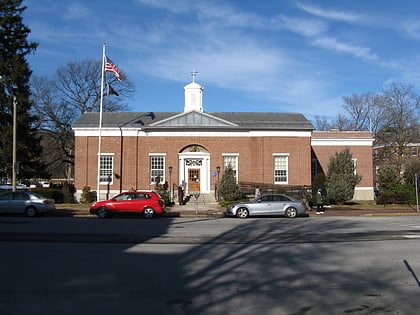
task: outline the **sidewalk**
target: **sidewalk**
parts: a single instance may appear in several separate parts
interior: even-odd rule
[[[317,215],[315,209],[307,212],[307,216],[312,217],[321,217],[326,216],[330,217],[335,216],[415,216],[420,215],[415,209],[406,208],[397,209],[384,207],[379,209],[349,209],[341,210],[329,208],[325,208],[325,214]],[[200,204],[196,205],[193,203],[189,203],[181,206],[177,205],[167,208],[167,213],[163,215],[166,217],[194,217],[217,218],[224,217],[225,209],[220,207],[216,204]],[[67,205],[63,207],[57,206],[57,210],[50,216],[75,217],[97,217],[89,213],[88,206],[84,207]]]

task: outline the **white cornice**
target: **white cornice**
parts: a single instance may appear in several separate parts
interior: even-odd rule
[[[162,132],[146,131],[139,129],[123,129],[121,130],[113,128],[102,128],[101,133],[101,137],[120,137],[122,132],[122,136],[128,137],[129,136],[140,137],[144,136],[153,137],[226,137],[302,137],[311,138],[311,131],[234,131],[230,132],[216,131],[180,131]],[[75,137],[98,137],[99,133],[98,128],[74,128]]]
[[[374,139],[369,137],[370,138],[336,138],[334,139],[330,138],[320,139],[322,138],[311,139],[311,146],[315,147],[318,146],[372,146],[374,141]]]

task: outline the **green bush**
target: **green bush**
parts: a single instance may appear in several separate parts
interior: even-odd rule
[[[219,201],[219,203],[222,208],[226,208],[228,205],[237,203],[246,202],[247,202],[251,199],[247,198],[243,198],[245,199],[234,200],[234,201],[223,200]]]
[[[64,195],[62,191],[57,189],[47,188],[33,188],[31,191],[50,199],[54,199],[54,202],[58,204],[60,203],[64,203]]]
[[[406,204],[415,203],[415,189],[409,186],[399,182],[395,182],[387,185],[381,192],[377,199],[377,204]]]
[[[224,171],[222,178],[218,184],[217,187],[219,194],[219,195],[223,200],[227,201],[231,201],[238,200],[243,197],[243,195],[238,185],[234,176],[232,167],[229,165]]]
[[[64,200],[62,201],[65,203],[75,203],[76,201],[74,195],[76,191],[75,187],[73,183],[63,182],[65,183],[60,183],[56,184],[56,183],[50,185],[50,188],[52,188],[60,190],[62,192]]]
[[[284,187],[277,187],[275,193],[278,194],[287,194],[287,189]]]
[[[92,192],[90,187],[86,186],[85,186],[82,191],[82,196],[81,194],[80,202],[83,204],[89,204],[95,201],[95,196],[93,192]]]
[[[328,196],[334,203],[343,204],[344,202],[352,199],[354,194],[355,187],[361,180],[361,176],[355,173],[355,166],[352,155],[349,149],[347,148],[340,152],[336,152],[336,154],[329,159],[328,170],[325,182],[325,186]]]

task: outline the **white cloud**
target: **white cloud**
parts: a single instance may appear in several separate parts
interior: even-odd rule
[[[322,9],[322,8],[307,4],[297,1],[296,3],[297,7],[312,15],[328,19],[338,20],[340,21],[353,22],[362,20],[363,18],[361,15],[353,14],[341,11],[329,10]]]
[[[402,23],[403,30],[407,33],[409,37],[414,38],[412,39],[420,40],[420,21],[418,20],[407,20]]]
[[[287,17],[283,16],[281,19],[285,28],[297,34],[301,35],[305,37],[312,37],[324,33],[328,30],[328,25],[322,21]]]
[[[313,40],[313,44],[317,46],[336,51],[350,54],[358,58],[369,61],[376,61],[379,59],[377,55],[371,52],[370,48],[355,46],[344,43],[339,42],[334,38],[324,37],[320,37]]]
[[[80,3],[76,3],[72,2],[65,8],[64,14],[64,18],[70,20],[85,18],[85,17],[89,16],[89,12],[88,8]]]

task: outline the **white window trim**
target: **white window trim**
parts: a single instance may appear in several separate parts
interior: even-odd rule
[[[273,180],[274,184],[284,185],[288,185],[289,181],[290,172],[289,169],[289,158],[290,154],[288,153],[274,153],[272,154],[273,158],[273,176],[274,176]],[[275,176],[274,171],[275,173],[274,162],[274,158],[277,157],[287,157],[287,180],[284,182],[276,182],[275,180]]]
[[[114,174],[115,158],[115,153],[107,153],[101,152],[96,154],[99,155],[99,159],[104,156],[112,156],[112,161],[111,174]],[[102,181],[101,182],[100,177],[98,173],[99,180],[99,184],[102,185],[108,185],[108,182],[109,181]],[[114,181],[114,176],[111,176],[111,182],[109,184],[112,185]],[[98,171],[100,172],[100,168]]]
[[[239,153],[222,153],[223,161],[223,169],[224,167],[224,157],[230,156],[235,157],[237,158],[236,169],[235,168],[236,172],[236,181],[238,184],[239,180]]]
[[[166,161],[167,163],[166,155],[168,154],[164,153],[149,153],[149,162],[150,164],[150,157],[163,157],[164,161],[163,162],[163,176],[162,176],[160,184],[165,183],[166,179]],[[151,179],[151,174],[152,168],[151,170],[151,165],[149,164],[149,179]],[[156,182],[150,181],[150,185],[156,185]]]

